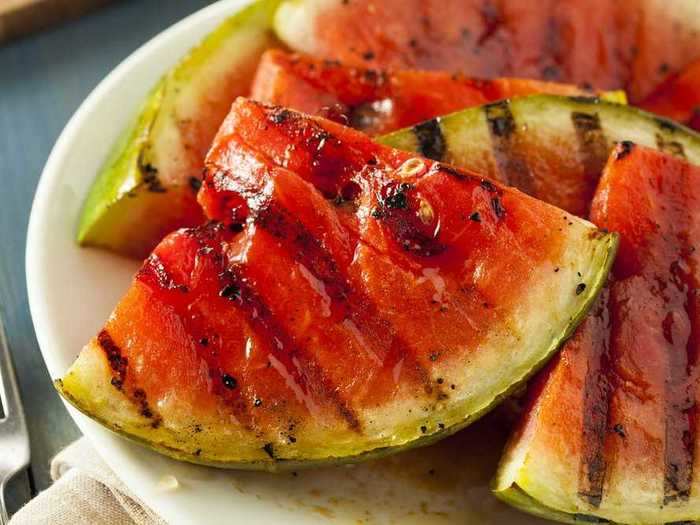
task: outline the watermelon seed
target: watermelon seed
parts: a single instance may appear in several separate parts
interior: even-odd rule
[[[189,184],[191,189],[195,192],[196,192],[201,188],[202,184],[202,180],[197,177],[193,176],[192,175],[189,179]]]
[[[273,459],[275,458],[274,453],[273,444],[271,443],[267,443],[262,447],[265,452]]]
[[[579,283],[576,288],[576,295],[580,295],[586,288],[586,284],[584,283]]]
[[[480,223],[481,221],[481,216],[479,212],[473,212],[469,217],[470,220],[475,222]]]
[[[633,142],[627,141],[623,141],[618,144],[615,153],[615,160],[621,160],[630,154],[635,145]]]
[[[481,186],[487,191],[492,193],[496,191],[496,188],[493,183],[485,179],[482,179],[480,183]]]
[[[431,224],[434,220],[435,216],[434,211],[430,203],[425,200],[421,199],[419,205],[418,215],[420,219],[423,224],[427,225]]]
[[[613,427],[613,431],[621,437],[624,438],[626,437],[626,434],[622,425],[618,423]]]
[[[421,433],[425,434],[427,431],[427,427],[424,425],[420,427],[420,429]]]
[[[411,158],[403,163],[397,170],[397,175],[403,178],[407,178],[420,175],[424,173],[426,169],[424,162],[418,158]]]
[[[222,289],[219,294],[221,297],[226,298],[230,300],[235,300],[240,298],[240,289],[237,285],[229,284]]]
[[[228,374],[223,374],[222,377],[222,381],[225,387],[232,390],[236,388],[238,384],[236,379],[232,376]]]
[[[259,407],[263,404],[262,403],[261,399],[257,398],[254,401],[254,405],[255,407]]]

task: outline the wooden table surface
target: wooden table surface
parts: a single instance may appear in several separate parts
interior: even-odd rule
[[[11,510],[22,504],[33,494],[49,485],[49,460],[56,452],[80,435],[70,419],[52,386],[37,344],[27,302],[24,258],[27,226],[34,192],[44,164],[61,130],[82,101],[103,77],[139,46],[173,23],[211,2],[207,0],[124,0],[78,20],[36,35],[12,42],[0,47],[0,178],[2,185],[0,192],[0,302],[16,367],[30,432],[32,459],[31,472],[17,477],[8,489]]]

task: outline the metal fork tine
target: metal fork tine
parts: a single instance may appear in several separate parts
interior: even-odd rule
[[[0,315],[0,399],[2,403],[5,415],[0,421],[0,525],[8,521],[7,511],[5,505],[4,494],[5,484],[11,477],[29,464],[29,444],[27,427],[20,399],[19,391],[12,363],[3,323]]]
[[[0,398],[4,413],[4,417],[0,419],[8,421],[17,417],[23,419],[23,413],[20,401],[18,388],[15,377],[3,322],[0,316]]]

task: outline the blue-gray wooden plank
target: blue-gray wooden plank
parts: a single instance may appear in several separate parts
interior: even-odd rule
[[[37,182],[50,150],[66,122],[82,101],[107,73],[139,46],[173,23],[211,2],[207,0],[132,0],[119,2],[74,22],[0,47],[0,205],[0,300],[27,415],[32,447],[32,474],[35,490],[42,490],[50,484],[48,467],[51,456],[79,435],[60,402],[51,384],[37,345],[27,304],[24,261],[26,233],[31,204]],[[12,507],[17,507],[27,496],[30,487],[24,475],[11,488]]]

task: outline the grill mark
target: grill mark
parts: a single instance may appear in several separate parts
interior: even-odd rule
[[[213,353],[209,351],[200,352],[200,348],[209,346],[209,338],[205,337],[207,344],[202,346],[202,338],[192,320],[192,315],[187,310],[183,303],[184,295],[180,294],[171,296],[169,303],[184,326],[186,332],[193,341],[193,346],[206,365],[208,374],[215,386],[211,391],[220,397],[227,406],[232,409],[236,417],[244,423],[250,431],[258,435],[262,433],[260,428],[255,424],[246,401],[242,398],[240,387],[232,391],[225,388],[221,378],[228,372],[218,366],[216,362],[212,362],[211,357]],[[167,292],[186,291],[187,287],[181,284],[176,283],[156,254],[151,254],[137,274],[137,279],[151,286],[156,286]],[[219,227],[215,224],[211,224],[202,228],[190,231],[200,246],[208,248],[197,252],[203,255],[209,255],[214,258],[218,257],[216,263],[221,264],[222,258],[206,241],[213,240],[212,234]]]
[[[106,329],[102,329],[97,336],[97,342],[104,352],[113,372],[113,377],[111,384],[119,390],[122,390],[124,383],[126,379],[128,363],[128,358],[122,356],[121,348],[114,342],[110,334]]]
[[[433,392],[433,385],[429,372],[418,362],[411,346],[397,333],[391,323],[382,317],[372,299],[363,292],[352,287],[347,278],[338,267],[332,256],[298,219],[291,216],[287,211],[272,205],[261,211],[257,218],[257,223],[275,237],[286,240],[282,246],[290,252],[295,259],[306,267],[319,279],[324,283],[325,290],[333,302],[346,304],[346,315],[362,332],[366,326],[374,326],[383,332],[387,331],[393,335],[389,353],[385,356],[384,365],[390,364],[404,357],[406,366],[413,368],[424,388],[425,392],[429,394]]]
[[[695,270],[691,257],[687,235],[682,234],[683,247],[680,260],[672,263],[670,267],[671,273],[669,288],[673,287],[682,299],[684,311],[690,322],[690,332],[686,341],[682,348],[673,340],[670,324],[664,332],[669,346],[669,366],[666,384],[666,419],[665,440],[664,505],[678,500],[687,501],[690,495],[692,485],[695,441],[697,436],[696,400],[694,376],[698,357],[698,344],[700,337],[697,324],[697,299],[698,281],[694,278]],[[690,272],[683,269],[690,268]]]
[[[444,137],[439,119],[435,118],[424,122],[414,126],[412,130],[418,142],[418,150],[422,156],[438,161],[442,161],[447,151],[446,141]]]
[[[686,155],[684,149],[683,144],[677,141],[671,139],[667,139],[660,133],[656,133],[656,143],[659,150],[663,152],[682,159],[686,159]]]
[[[97,342],[106,355],[108,361],[112,370],[112,376],[111,384],[118,390],[124,392],[125,396],[137,407],[140,414],[144,417],[151,420],[151,427],[158,428],[164,419],[149,406],[146,394],[143,389],[136,387],[130,392],[125,391],[125,384],[127,373],[128,359],[122,355],[122,350],[114,341],[111,335],[106,329],[102,329],[97,336]]]
[[[484,109],[489,128],[492,148],[501,180],[529,194],[534,194],[534,179],[527,163],[517,150],[517,125],[510,108],[510,101],[505,100],[485,105]]]
[[[592,343],[594,352],[588,363],[584,386],[583,420],[582,431],[582,450],[579,467],[578,493],[580,497],[596,508],[600,507],[603,497],[604,482],[607,470],[607,459],[605,453],[605,443],[609,421],[609,406],[613,388],[609,375],[612,369],[611,356],[612,351],[611,330],[612,319],[609,313],[610,296],[607,288],[600,296],[594,312],[585,323],[595,323],[591,329],[594,339]]]
[[[257,293],[249,283],[246,277],[246,269],[244,264],[235,263],[229,266],[221,276],[222,286],[235,286],[241,291],[233,302],[245,315],[247,320],[253,331],[262,337],[271,338],[278,344],[271,345],[273,355],[282,363],[305,394],[309,394],[311,389],[310,385],[314,384],[322,386],[325,399],[331,401],[350,429],[359,433],[363,430],[357,416],[337,391],[313,356],[304,348],[296,344],[291,336],[278,321],[265,301]]]
[[[583,172],[585,184],[585,202],[590,203],[605,165],[609,152],[608,142],[601,126],[599,115],[580,112],[572,112],[572,119],[578,143],[579,152],[583,161]],[[588,214],[588,208],[585,213]]]
[[[679,352],[677,348],[671,348],[669,352],[669,366],[666,384],[665,422],[664,477],[664,497],[663,501],[665,505],[675,501],[687,501],[690,494],[692,479],[694,438],[691,431],[691,423],[689,413],[694,407],[694,402],[687,387],[688,371],[688,356],[686,352]]]
[[[163,193],[167,192],[160,179],[158,169],[144,159],[144,153],[142,152],[138,158],[138,166],[142,176],[142,180],[148,191],[156,193]]]

